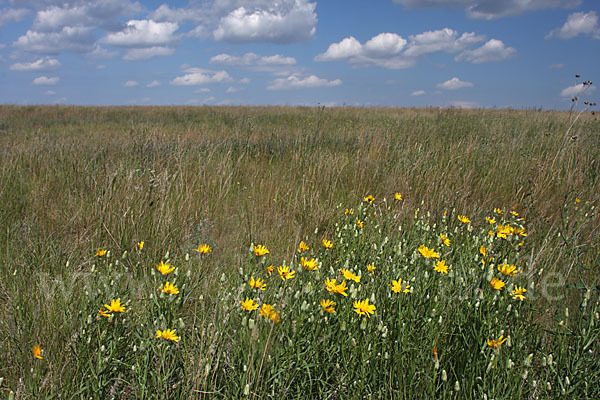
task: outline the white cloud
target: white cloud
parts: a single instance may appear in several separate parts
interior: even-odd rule
[[[450,7],[464,7],[466,13],[469,18],[489,20],[510,16],[517,16],[527,12],[548,8],[554,8],[559,7],[568,8],[575,7],[581,4],[581,0],[483,0],[393,0],[394,2],[411,8]]]
[[[134,61],[147,60],[155,57],[164,56],[168,56],[174,54],[175,50],[173,48],[160,46],[152,46],[154,47],[142,48],[128,49],[126,53],[123,57],[124,60],[129,61]]]
[[[211,91],[209,88],[199,88],[195,90],[194,89],[194,93],[207,93]]]
[[[96,40],[91,28],[87,27],[75,27],[65,26],[60,31],[54,32],[41,32],[28,30],[25,35],[20,36],[12,45],[22,50],[30,52],[46,54],[57,54],[64,51],[68,51],[78,53],[87,53],[92,52],[95,48],[95,42]]]
[[[153,80],[153,81],[147,84],[146,87],[151,88],[156,87],[161,85],[161,83],[157,80]]]
[[[138,86],[138,82],[133,80],[128,80],[130,81],[126,81],[123,86],[128,87],[133,87]]]
[[[217,72],[196,68],[189,68],[183,72],[187,72],[184,76],[177,77],[171,81],[171,85],[184,86],[192,86],[201,85],[209,83],[214,83],[229,82],[233,80],[226,71],[215,71]]]
[[[202,9],[198,8],[170,8],[167,4],[163,4],[148,16],[149,18],[155,21],[160,22],[169,22],[184,23],[190,21],[201,21],[205,19],[204,14]]]
[[[292,75],[287,78],[281,78],[273,80],[267,87],[268,90],[285,90],[306,88],[329,87],[341,85],[343,82],[339,79],[329,81],[325,79],[313,75],[303,78],[296,75]]]
[[[21,71],[33,71],[38,72],[45,71],[49,71],[58,69],[61,65],[59,61],[55,59],[49,57],[45,57],[29,63],[16,63],[10,66],[10,70]]]
[[[122,31],[109,34],[101,40],[111,46],[129,48],[162,46],[167,45],[173,42],[176,38],[173,34],[179,27],[177,23],[165,22],[156,22],[152,20],[130,20]]]
[[[33,86],[34,85],[54,85],[58,83],[59,81],[59,77],[51,77],[41,76],[36,78],[32,81]]]
[[[241,79],[240,78],[239,83],[246,84],[250,83],[250,79],[246,77]]]
[[[427,93],[423,90],[418,90],[413,92],[412,91],[411,96],[421,96],[426,94]]]
[[[470,101],[462,101],[456,100],[458,101],[451,101],[450,103],[450,107],[452,107],[464,109],[471,109],[478,108],[480,107],[479,103]]]
[[[466,50],[457,56],[455,57],[455,61],[463,61],[470,62],[474,64],[479,64],[489,62],[494,62],[506,60],[514,57],[517,53],[516,49],[510,47],[506,47],[502,41],[494,39],[491,39],[482,46],[474,50]]]
[[[440,30],[423,32],[423,33],[409,36],[410,43],[403,55],[414,57],[418,57],[437,52],[455,53],[463,50],[469,46],[485,40],[485,36],[481,35],[477,35],[473,32],[469,33],[464,33],[459,36],[457,32],[449,28],[445,28]]]
[[[109,59],[119,54],[115,51],[110,51],[96,44],[93,50],[87,54],[86,55],[93,58],[100,59]]]
[[[462,81],[457,77],[453,77],[452,79],[436,85],[437,88],[448,90],[456,90],[462,88],[469,87],[473,87],[473,83],[469,82]]]
[[[16,9],[12,8],[7,8],[3,9],[0,9],[0,27],[10,22],[16,22],[20,21],[29,15],[30,11],[25,8],[20,8]]]
[[[234,87],[228,87],[226,91],[226,93],[235,93],[243,89],[240,88]]]
[[[594,10],[587,13],[581,12],[577,12],[569,15],[563,26],[550,32],[545,38],[548,39],[555,37],[562,39],[571,39],[581,34],[590,35],[596,39],[600,39],[600,29],[598,26],[598,17]]]
[[[242,56],[238,56],[226,54],[221,54],[211,57],[210,63],[214,65],[219,65],[236,67],[243,66],[272,66],[276,65],[280,66],[283,65],[287,66],[296,64],[296,59],[292,57],[285,57],[279,54],[271,56],[263,56],[253,53],[247,53]]]
[[[560,95],[561,97],[570,98],[577,96],[581,96],[584,92],[587,93],[593,92],[596,88],[594,86],[590,86],[581,84],[576,84],[578,85],[571,86],[566,88],[561,91]]]
[[[50,95],[55,95],[56,93],[56,92],[52,90],[49,90],[44,93],[46,95],[52,96]]]
[[[317,17],[315,11],[316,3],[311,3],[307,0],[281,0],[277,2],[267,1],[253,1],[240,2],[222,1],[215,5],[224,9],[229,8],[233,4],[241,4],[220,19],[217,27],[213,32],[214,39],[237,43],[264,42],[284,44],[309,41],[313,39],[316,29]]]

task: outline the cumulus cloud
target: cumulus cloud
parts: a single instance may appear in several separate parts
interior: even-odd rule
[[[279,54],[271,56],[263,56],[253,53],[247,53],[242,56],[231,55],[227,54],[221,54],[214,56],[210,59],[210,63],[214,65],[219,65],[236,67],[243,66],[260,66],[283,65],[296,65],[296,59],[292,57],[285,57]]]
[[[32,81],[33,86],[34,85],[54,85],[58,83],[60,78],[56,77],[51,77],[41,76],[36,78]]]
[[[466,50],[457,56],[455,57],[455,61],[463,61],[470,62],[474,64],[479,64],[489,62],[494,62],[506,60],[515,57],[517,50],[511,47],[506,47],[502,41],[494,39],[491,39],[482,46],[474,50]]]
[[[163,46],[172,43],[176,38],[173,34],[179,27],[177,23],[167,22],[156,22],[152,20],[129,20],[122,31],[109,34],[101,40],[111,46],[129,48]]]
[[[437,52],[442,52],[453,53],[461,51],[467,47],[474,44],[485,40],[485,36],[472,33],[464,33],[459,36],[458,32],[449,28],[444,29],[424,32],[420,34],[409,36],[410,43],[404,54],[407,56],[418,57]]]
[[[26,63],[16,63],[11,65],[10,68],[11,70],[20,71],[33,71],[38,72],[45,71],[49,71],[58,69],[61,65],[59,61],[55,59],[49,57],[45,57],[32,62]]]
[[[212,71],[196,68],[189,68],[183,71],[187,73],[170,81],[172,85],[183,86],[195,86],[210,83],[219,83],[232,81],[231,76],[225,71]]]
[[[157,80],[153,80],[153,81],[147,84],[146,87],[151,88],[156,87],[161,85],[159,81]]]
[[[593,86],[589,86],[581,84],[576,84],[576,85],[568,87],[562,90],[560,94],[561,97],[570,98],[581,95],[585,92],[588,93],[593,92],[596,88]]]
[[[30,14],[29,10],[25,8],[17,8],[19,9],[11,8],[6,8],[4,9],[0,9],[0,27],[1,27],[10,22],[16,22],[20,21]]]
[[[581,0],[512,0],[508,1],[492,0],[392,0],[396,3],[409,8],[451,7],[462,7],[469,18],[477,19],[490,20],[510,16],[517,16],[527,12],[548,8],[555,8],[559,7],[568,8],[575,7],[581,4]]]
[[[337,43],[331,44],[325,53],[317,55],[313,60],[322,62],[329,61],[338,61],[342,60],[354,64],[366,66],[372,65],[390,69],[398,69],[407,68],[415,65],[415,59],[404,57],[401,53],[406,45],[407,41],[399,35],[392,33],[382,33],[375,36],[363,44],[353,37],[348,37]]]
[[[308,88],[329,87],[341,85],[342,81],[339,79],[332,80],[330,81],[313,75],[306,77],[301,77],[296,75],[292,75],[286,78],[281,78],[273,80],[267,87],[268,90],[284,90]]]
[[[138,82],[133,80],[128,80],[130,81],[126,81],[124,84],[125,87],[133,87],[138,86]]]
[[[427,93],[423,90],[418,90],[413,92],[412,91],[411,96],[421,96],[426,94]]]
[[[90,27],[75,27],[65,26],[60,31],[54,32],[41,32],[28,30],[25,35],[20,36],[12,45],[22,50],[35,53],[50,54],[58,54],[64,51],[68,51],[76,53],[87,53],[92,52],[95,48],[96,39]]]
[[[204,10],[197,8],[171,8],[166,4],[162,4],[161,6],[149,15],[149,18],[157,22],[175,22],[180,24],[191,21],[201,21],[205,19]]]
[[[282,0],[277,2],[256,0],[252,1],[222,1],[216,2],[215,7],[225,10],[235,4],[239,6],[220,18],[217,28],[213,32],[214,39],[235,43],[264,42],[284,44],[309,41],[313,38],[316,30],[317,16],[315,12],[316,3],[311,3],[307,0]]]
[[[175,50],[173,48],[160,46],[155,46],[151,47],[143,48],[128,49],[126,53],[123,57],[124,60],[129,61],[136,61],[147,60],[155,57],[164,56],[168,56],[174,54]]]
[[[596,39],[600,39],[600,29],[598,26],[598,17],[594,10],[587,13],[581,12],[577,12],[569,15],[566,21],[561,28],[558,28],[550,32],[545,38],[548,39],[555,37],[562,39],[571,39],[581,34],[590,35]]]
[[[52,90],[49,90],[44,93],[46,95],[52,96],[50,95],[55,95],[56,93],[56,92]]]
[[[462,81],[457,77],[453,77],[452,79],[436,85],[437,88],[448,90],[456,90],[461,88],[470,87],[474,87],[473,83],[469,82]]]

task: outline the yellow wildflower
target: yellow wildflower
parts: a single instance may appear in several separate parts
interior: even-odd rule
[[[201,244],[203,245],[199,245],[198,248],[194,249],[194,251],[198,252],[203,255],[205,255],[211,252],[212,252],[212,250],[208,244]]]
[[[446,264],[445,260],[441,260],[436,263],[434,267],[434,270],[442,274],[448,274],[448,267]]]
[[[361,220],[357,218],[356,220],[356,224],[358,228],[362,228],[364,225],[364,221],[361,221]]]
[[[267,271],[269,276],[271,276],[272,272],[274,271],[275,267],[274,265],[269,265],[271,266],[267,267]]]
[[[274,308],[270,305],[265,303],[266,304],[263,304],[259,312],[260,315],[266,318],[268,318],[272,315],[271,314],[275,312]]]
[[[124,312],[125,308],[121,305],[120,300],[120,298],[116,299],[112,299],[110,303],[110,305],[104,304],[104,306],[108,312]]]
[[[504,214],[502,210],[498,208],[494,208],[494,212],[498,214],[498,215],[502,215]]]
[[[320,302],[321,307],[324,312],[331,313],[335,313],[335,308],[336,304],[334,301],[327,299],[328,300],[322,299]]]
[[[347,291],[347,284],[345,280],[338,284],[336,280],[336,279],[327,279],[325,280],[326,288],[328,291],[336,294],[340,294],[344,296],[347,296],[346,289]]]
[[[517,285],[511,293],[511,295],[516,301],[516,299],[520,299],[522,302],[525,298],[524,294],[527,290],[525,288],[518,286]]]
[[[110,312],[103,307],[102,306],[99,310],[98,315],[105,317],[107,317],[107,318],[111,316]]]
[[[333,246],[333,242],[324,238],[322,241],[322,243],[323,247],[327,249],[331,249]]]
[[[496,236],[505,239],[507,239],[509,235],[511,235],[513,231],[513,229],[510,225],[506,224],[508,225],[498,225],[497,228],[496,232]]]
[[[261,244],[254,246],[254,254],[259,257],[264,255],[266,254],[270,254],[268,249],[263,245],[259,245]]]
[[[504,275],[507,276],[513,276],[517,274],[518,272],[515,265],[504,264],[497,266],[498,271]]]
[[[295,271],[290,271],[288,266],[282,265],[284,266],[279,266],[277,270],[282,280],[286,280],[291,279],[295,277]]]
[[[342,268],[341,270],[340,268],[340,272],[344,277],[344,278],[348,280],[352,280],[356,282],[357,283],[359,283],[361,277],[356,275],[350,271],[346,269]]]
[[[259,305],[254,303],[254,300],[252,299],[247,298],[243,301],[241,301],[241,304],[244,310],[248,311],[252,311],[258,309],[259,307]]]
[[[345,215],[353,215],[354,213],[355,212],[351,209],[346,208],[345,213]]]
[[[458,220],[464,224],[466,224],[470,222],[470,219],[466,216],[462,215],[458,215]]]
[[[402,195],[400,193],[396,192],[394,195],[395,199],[399,201],[400,201],[404,200],[402,199]]]
[[[503,281],[494,277],[491,281],[490,284],[493,290],[502,290],[503,287],[504,289],[505,283]]]
[[[375,305],[369,304],[369,300],[367,297],[367,299],[360,301],[356,300],[353,304],[354,310],[358,315],[365,315],[368,317],[373,314],[376,308]]]
[[[512,209],[511,213],[513,216],[518,217],[519,215],[519,213],[513,210]]]
[[[252,288],[262,290],[260,291],[264,291],[266,288],[266,284],[260,279],[262,278],[257,278],[255,281],[254,277],[250,277],[252,278],[248,281],[248,283]]]
[[[298,248],[298,253],[303,253],[301,252],[307,251],[309,250],[309,246],[303,241],[301,241]]]
[[[485,219],[488,223],[493,224],[497,223],[496,222],[496,220],[492,218],[486,217],[485,218]]]
[[[98,257],[102,257],[102,256],[106,255],[107,251],[108,250],[98,248],[96,252],[96,256]]]
[[[581,199],[580,198],[576,198],[575,201],[578,205],[581,201]]]
[[[156,338],[162,338],[168,340],[170,340],[175,342],[179,342],[180,339],[176,334],[175,330],[167,329],[162,331],[157,329],[156,334]]]
[[[33,346],[32,350],[34,357],[38,359],[42,359],[44,358],[42,355],[42,350],[40,346],[36,345],[34,346]]]
[[[171,267],[171,264],[165,264],[162,260],[160,264],[156,265],[157,270],[163,275],[165,275],[169,274],[175,270],[175,267]]]
[[[390,286],[392,291],[398,293],[402,293],[402,292],[406,293],[410,293],[410,285],[406,284],[406,285],[403,289],[402,286],[402,279],[400,278],[397,280],[392,280],[392,284],[388,286]]]
[[[179,294],[179,290],[176,285],[167,281],[164,286],[159,287],[159,290],[166,294]]]
[[[494,349],[496,349],[500,347],[507,339],[508,338],[504,338],[502,334],[497,340],[491,339],[492,340],[488,339],[487,342],[488,346],[489,346]]]
[[[139,241],[141,242],[137,242],[137,246],[140,252],[143,249],[144,245],[144,241]]]
[[[317,270],[319,269],[318,262],[313,258],[309,260],[305,257],[301,257],[301,259],[300,263],[303,268],[308,271],[312,271]]]
[[[372,195],[369,195],[364,198],[364,201],[370,204],[372,204],[375,199]]]
[[[423,245],[421,245],[418,249],[422,256],[426,258],[440,258],[440,256],[434,249],[430,249]]]
[[[450,241],[448,237],[445,234],[441,233],[440,232],[440,237],[444,245],[445,245],[449,247],[450,245]]]
[[[376,268],[376,267],[370,264],[369,263],[366,267],[368,271],[374,274],[374,272]]]

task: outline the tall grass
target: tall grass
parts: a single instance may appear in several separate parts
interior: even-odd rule
[[[146,107],[142,108],[22,107],[0,106],[0,314],[1,390],[21,398],[61,397],[74,398],[178,398],[201,397],[314,398],[460,396],[480,399],[482,394],[551,397],[569,393],[593,397],[590,350],[595,351],[594,312],[579,306],[596,307],[598,270],[599,127],[597,117],[584,113],[566,136],[572,116],[561,112],[428,109],[222,108]],[[478,245],[487,239],[483,228],[494,207],[516,211],[527,220],[527,242],[516,252],[499,252],[511,263],[519,262],[525,285],[535,282],[523,313],[502,325],[490,316],[474,316],[467,294],[452,294],[462,285],[483,285],[490,271],[475,269]],[[282,281],[270,300],[284,307],[279,324],[263,324],[262,317],[245,315],[239,303],[248,292],[247,280],[255,273],[266,279],[264,268],[248,251],[252,243],[267,244],[274,264],[286,262],[297,271],[297,245],[306,239],[314,250],[324,235],[354,243],[329,255],[320,252],[321,280],[301,273],[290,287]],[[321,285],[341,267],[362,268],[369,258],[378,256],[378,274],[363,295],[376,297],[377,313],[364,327],[349,305],[335,318],[349,329],[345,335],[338,325],[324,325],[317,308],[323,288],[294,297],[304,284]],[[422,300],[434,287],[432,270],[413,253],[424,240],[434,240],[443,221],[455,230],[457,213],[470,216],[474,231],[456,230],[452,284],[440,286],[437,303]],[[474,356],[499,330],[510,331],[513,351],[525,357],[534,352],[533,368],[511,359],[521,367],[483,377],[493,351]],[[362,211],[368,219],[360,243],[352,241],[357,231],[343,211],[357,206],[368,193],[376,197],[377,217]],[[176,264],[181,297],[158,296],[155,288],[164,283],[154,267],[162,260]],[[413,265],[414,292],[400,306],[387,287],[400,271],[402,263]],[[96,316],[99,307],[117,296],[127,303],[129,311],[106,320]],[[172,326],[181,332],[181,341],[174,345],[153,339],[153,331]],[[438,337],[445,341],[447,365],[433,369],[431,350]],[[399,339],[369,342],[368,337],[380,336],[384,327]],[[194,249],[201,243],[209,243],[213,252],[199,259]],[[34,359],[30,352],[34,344],[43,345],[45,360]],[[565,306],[570,308],[574,326],[559,323]],[[438,318],[445,302],[443,323],[432,328],[426,320]],[[404,326],[393,318],[397,307],[410,322]],[[511,298],[486,296],[491,307]],[[389,250],[373,249],[388,236]],[[395,191],[403,194],[403,202],[392,205]],[[95,257],[98,248],[111,250],[107,256]],[[578,382],[565,386],[565,375]],[[142,240],[146,243],[140,252],[135,243]],[[459,283],[459,270],[469,274]]]

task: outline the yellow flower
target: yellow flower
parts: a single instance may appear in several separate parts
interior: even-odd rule
[[[396,192],[394,195],[395,199],[399,201],[400,201],[404,200],[402,199],[402,195],[400,193]]]
[[[356,220],[356,224],[358,228],[362,228],[364,225],[364,221],[361,221],[361,220],[357,218]]]
[[[497,223],[496,222],[496,220],[492,218],[486,217],[485,218],[485,219],[488,223],[493,224]]]
[[[434,267],[434,270],[442,274],[448,274],[448,267],[446,264],[445,260],[441,260],[436,263]]]
[[[42,359],[44,358],[42,355],[42,350],[40,346],[36,345],[32,347],[33,356],[38,359]]]
[[[298,253],[302,253],[302,252],[310,250],[309,249],[309,247],[305,242],[301,241],[298,248]]]
[[[508,225],[498,225],[497,228],[496,232],[496,236],[505,239],[507,239],[509,235],[511,235],[513,231],[513,229],[510,225],[506,224]]]
[[[512,234],[517,234],[524,237],[527,237],[528,235],[524,228],[512,228]]]
[[[366,267],[368,271],[374,274],[374,272],[376,268],[376,267],[370,264],[369,263]]]
[[[301,257],[301,259],[300,263],[303,268],[308,271],[312,271],[317,270],[319,269],[318,262],[313,258],[309,260],[305,257]]]
[[[440,255],[433,250],[435,249],[430,249],[423,245],[421,245],[418,249],[422,256],[426,258],[440,258]]]
[[[139,241],[141,242],[137,242],[137,246],[140,251],[143,249],[144,245],[144,241]]]
[[[503,281],[494,277],[491,281],[490,283],[491,287],[495,290],[502,290],[503,287],[504,289],[505,283]]]
[[[258,309],[259,307],[259,305],[254,303],[254,300],[252,299],[247,298],[243,301],[241,301],[241,304],[244,310],[248,311],[252,311]]]
[[[376,199],[371,195],[369,195],[364,198],[364,201],[370,204],[372,204],[372,202]]]
[[[108,312],[124,312],[125,308],[121,305],[120,300],[120,298],[116,299],[112,299],[110,305],[104,304],[104,306]]]
[[[166,294],[177,294],[180,292],[179,291],[175,284],[173,284],[168,281],[167,281],[164,286],[159,287],[159,290],[165,293]]]
[[[344,278],[348,280],[352,280],[356,282],[357,283],[359,283],[361,277],[356,275],[350,271],[346,269],[342,268],[341,270],[340,268],[340,272],[344,277]]]
[[[403,293],[410,293],[410,285],[406,284],[406,285],[403,290],[402,285],[402,279],[400,278],[396,281],[397,280],[392,280],[392,285],[388,285],[393,289],[390,289],[394,292],[399,293],[405,292]]]
[[[498,208],[494,208],[494,212],[498,214],[499,215],[503,215],[503,211],[502,210]]]
[[[274,308],[270,305],[265,303],[266,304],[263,304],[259,312],[260,315],[266,318],[269,318],[271,314],[275,312]]]
[[[269,265],[271,266],[267,267],[267,271],[269,276],[271,276],[272,272],[274,271],[275,267],[274,265]]]
[[[157,329],[156,334],[156,338],[161,338],[161,337],[167,340],[170,340],[175,342],[179,342],[179,338],[176,334],[175,330],[167,329],[162,331]]]
[[[96,256],[99,257],[100,257],[104,256],[107,252],[107,250],[98,248],[96,252]]]
[[[470,219],[467,217],[463,215],[458,215],[458,220],[464,224],[466,224],[470,222]]]
[[[203,245],[199,245],[198,248],[194,249],[194,251],[198,252],[203,255],[205,255],[211,252],[212,252],[212,250],[208,244],[201,244]]]
[[[511,212],[512,215],[518,217],[519,215],[519,213],[513,210]]]
[[[484,246],[480,246],[480,249],[479,249],[481,256],[482,254],[485,258],[488,254],[488,251],[487,250]]]
[[[375,305],[369,304],[369,300],[367,297],[367,299],[360,301],[354,301],[353,305],[354,309],[355,312],[359,315],[365,315],[368,317],[373,314],[376,308]]]
[[[277,270],[282,280],[286,280],[291,279],[295,277],[295,271],[290,271],[288,266],[282,265],[284,266],[279,266]]]
[[[109,311],[102,307],[99,310],[98,315],[109,318],[111,315]]]
[[[254,246],[254,254],[259,257],[264,255],[266,254],[270,254],[268,249],[264,246],[259,244],[259,245]]]
[[[347,297],[347,293],[344,292],[347,290],[347,285],[345,280],[338,284],[337,285],[336,279],[327,279],[325,280],[326,288],[330,293],[340,294]]]
[[[354,213],[355,212],[351,209],[346,208],[345,213],[345,215],[353,215]]]
[[[157,265],[156,266],[157,270],[163,275],[166,275],[174,271],[175,269],[175,267],[171,267],[171,264],[165,264],[162,260],[161,263]]]
[[[262,290],[260,291],[264,291],[266,288],[266,284],[260,279],[262,278],[257,278],[255,281],[254,277],[250,277],[252,278],[248,281],[248,283],[252,288]]]
[[[335,313],[335,308],[336,304],[334,301],[327,299],[322,299],[320,302],[321,307],[324,312],[331,313]]]
[[[420,210],[418,207],[414,212],[415,218],[418,216]]]
[[[322,243],[323,247],[327,249],[331,249],[333,246],[333,242],[324,238],[322,241]]]
[[[521,300],[522,302],[525,298],[524,294],[527,290],[525,288],[518,286],[517,285],[511,293],[511,297],[512,295],[514,300],[518,299],[517,298]]]
[[[503,335],[501,335],[497,340],[491,339],[492,340],[488,339],[487,342],[488,346],[489,346],[494,349],[496,349],[500,347],[507,339],[508,338],[503,338]]]
[[[578,205],[581,201],[581,199],[580,198],[576,198],[575,201]]]
[[[450,241],[448,237],[445,234],[441,233],[440,232],[440,237],[444,245],[445,245],[449,247],[450,245]]]
[[[497,267],[499,272],[506,276],[513,276],[517,274],[518,272],[515,265],[503,264]]]

